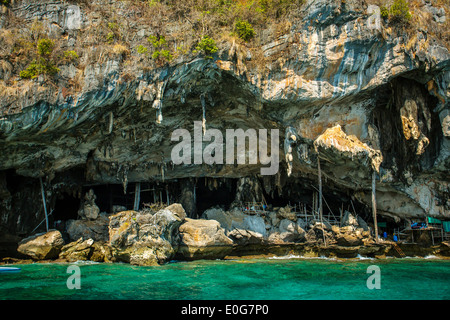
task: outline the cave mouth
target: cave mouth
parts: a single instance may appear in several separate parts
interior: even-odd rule
[[[181,203],[190,217],[202,217],[204,211],[214,207],[219,207],[226,211],[230,210],[233,204],[240,205],[234,201],[239,198],[245,202],[245,195],[237,197],[239,178],[227,178],[201,177],[193,179],[189,178],[173,179],[164,181],[128,182],[125,193],[123,184],[109,184],[83,185],[81,200],[64,193],[58,198],[55,208],[55,220],[61,220],[76,219],[78,210],[84,201],[84,196],[91,188],[96,196],[95,203],[101,211],[109,214],[126,210],[136,210],[135,203],[138,199],[138,210],[142,210],[147,205],[156,203],[166,205]],[[289,206],[300,218],[305,211],[309,216],[314,211],[317,217],[318,201],[318,190],[311,181],[299,179],[289,179],[282,187],[278,187],[267,190],[263,187],[259,188],[263,201],[267,206],[269,210]],[[371,209],[364,204],[351,198],[351,190],[339,190],[324,185],[323,194],[323,217],[332,223],[339,223],[343,212],[347,211],[362,218],[367,222],[371,221]],[[135,194],[140,189],[138,198]],[[184,195],[188,194],[188,201]],[[248,202],[240,204],[244,205]]]
[[[53,211],[53,219],[56,221],[65,221],[73,219],[77,219],[78,215],[78,211],[80,206],[80,199],[69,194],[64,192],[57,197],[55,203]]]
[[[238,180],[237,178],[214,179],[215,178],[199,178],[195,186],[196,190],[196,207],[198,215],[201,216],[205,210],[214,207],[219,206],[225,210],[229,210],[236,196],[236,188]]]
[[[87,193],[91,188],[96,196],[95,203],[99,208],[101,212],[111,213],[119,211],[123,209],[128,210],[135,210],[135,199],[138,204],[138,209],[144,208],[147,204],[158,203],[171,204],[178,198],[179,190],[175,182],[133,182],[128,184],[125,190],[123,184],[112,184],[83,186],[83,195]],[[136,190],[140,190],[138,199],[136,199]],[[139,189],[136,188],[139,184]]]
[[[299,218],[311,219],[311,216],[318,218],[319,195],[318,188],[311,181],[304,179],[288,179],[281,189],[276,188],[269,191],[263,188],[263,196],[265,201],[270,209],[279,208],[289,206],[291,210],[296,212]],[[322,208],[323,218],[333,224],[339,224],[346,210],[355,216],[359,216],[365,221],[370,223],[372,218],[371,208],[355,199],[351,196],[354,190],[342,189],[338,189],[333,186],[324,185],[322,192]]]

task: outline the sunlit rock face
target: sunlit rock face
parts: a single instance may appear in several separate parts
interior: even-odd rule
[[[158,199],[181,202],[189,217],[201,216],[199,199],[215,190],[231,194],[230,199],[221,199],[229,205],[235,201],[259,201],[310,202],[317,187],[318,159],[321,165],[325,196],[336,205],[351,199],[362,208],[370,206],[371,179],[373,170],[377,173],[377,200],[380,213],[397,219],[430,216],[449,218],[449,112],[450,54],[444,46],[419,30],[411,34],[397,33],[384,24],[371,24],[367,4],[360,1],[311,0],[305,2],[297,19],[280,35],[270,25],[261,34],[260,49],[265,59],[262,68],[245,44],[237,41],[222,41],[212,60],[193,54],[182,55],[169,64],[153,68],[146,66],[134,51],[128,54],[115,51],[103,55],[97,46],[84,46],[81,53],[83,68],[74,64],[61,66],[57,85],[50,85],[41,79],[18,81],[13,89],[1,91],[0,103],[4,115],[0,120],[0,185],[2,226],[11,233],[27,234],[43,219],[42,198],[38,177],[43,178],[49,208],[56,208],[62,193],[67,198],[82,199],[90,186],[96,188],[97,202],[106,202],[99,193],[130,193],[137,182],[157,184],[164,193],[153,191]],[[200,139],[209,129],[217,129],[225,135],[227,129],[279,130],[279,170],[273,175],[261,176],[261,164],[194,163],[174,165],[171,152],[178,141],[171,141],[173,131],[180,128],[188,130],[194,139],[194,124],[197,120],[203,124]],[[23,1],[13,5],[12,12],[30,25],[35,17],[47,15],[47,22],[55,36],[67,37],[67,49],[86,42],[83,31],[100,26],[101,16],[87,6],[77,6],[58,1],[34,3]],[[107,5],[125,20],[130,14],[125,4],[118,1]],[[137,40],[146,30],[133,27],[136,37],[130,37],[130,48],[134,48]],[[133,206],[112,201],[107,205],[97,204],[101,211],[108,211],[115,205]],[[22,204],[25,199],[30,202],[26,209]],[[212,142],[203,140],[203,149]],[[191,153],[194,158],[195,146],[192,142]],[[213,196],[204,201],[215,202]],[[182,26],[171,25],[175,31]],[[101,186],[115,185],[119,188]]]

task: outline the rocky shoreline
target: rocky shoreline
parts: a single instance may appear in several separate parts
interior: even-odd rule
[[[437,245],[425,245],[393,242],[388,240],[375,241],[370,227],[361,219],[347,213],[339,226],[330,224],[326,221],[304,221],[286,208],[280,208],[276,211],[269,211],[263,215],[248,215],[236,208],[230,211],[214,208],[205,211],[201,219],[192,219],[187,217],[181,204],[174,204],[156,210],[148,208],[140,211],[129,210],[110,215],[100,214],[94,219],[69,220],[64,230],[52,230],[23,239],[18,245],[19,257],[2,259],[1,264],[18,264],[38,262],[65,262],[88,261],[113,263],[122,262],[143,266],[161,265],[174,260],[225,259],[278,256],[321,257],[344,259],[363,257],[382,259],[388,257],[424,257],[432,255],[442,258],[450,258],[450,243],[444,242]],[[400,248],[401,255],[395,247]]]

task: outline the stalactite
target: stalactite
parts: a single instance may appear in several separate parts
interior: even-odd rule
[[[109,117],[109,126],[108,133],[111,134],[113,129],[114,119],[114,117],[113,112],[110,112]]]
[[[162,112],[162,104],[161,100],[158,100],[158,99],[153,102],[153,108],[156,109],[156,121],[159,125],[161,123],[163,119]]]
[[[127,190],[128,180],[128,170],[129,169],[125,168],[123,174],[123,178],[122,182],[124,194],[126,194]]]
[[[180,96],[180,101],[183,105],[185,103],[186,99],[186,92],[184,88],[183,88],[181,93]]]
[[[162,112],[163,103],[162,101],[163,99],[166,82],[163,81],[158,84],[156,98],[153,102],[152,107],[152,108],[156,109],[156,121],[159,125],[161,123],[163,119]]]
[[[205,135],[206,131],[206,108],[205,95],[203,94],[201,94],[200,97],[202,108],[202,123],[203,135]]]
[[[294,128],[290,127],[289,127],[287,128],[286,128],[284,144],[285,159],[287,166],[287,174],[288,178],[292,173],[293,159],[292,151],[293,153],[293,146],[295,146],[297,142],[297,136]]]

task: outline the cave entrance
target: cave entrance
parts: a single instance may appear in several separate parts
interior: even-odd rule
[[[55,203],[53,211],[53,219],[56,221],[66,221],[72,219],[76,220],[78,216],[78,212],[80,205],[80,199],[69,194],[64,192],[57,197]]]
[[[398,234],[401,230],[405,228],[405,220],[396,221],[395,219],[389,216],[384,215],[380,214],[381,215],[377,215],[377,219],[378,231],[380,237],[389,239],[390,240],[394,240],[394,235]]]
[[[122,184],[113,184],[89,186],[85,186],[83,189],[83,197],[91,188],[96,196],[95,203],[99,208],[101,212],[111,213],[126,210],[133,210],[134,208],[136,197],[136,191],[140,192],[137,200],[139,204],[138,208],[142,209],[146,204],[157,203],[171,204],[175,201],[175,197],[179,192],[173,183],[143,182],[138,183],[128,183],[126,191],[124,194],[124,189]]]
[[[230,178],[216,178],[206,178],[199,178],[195,186],[196,202],[196,207],[198,216],[201,216],[205,210],[215,206],[220,206],[225,210],[229,210],[232,203],[235,199],[236,193],[236,187],[238,179]]]
[[[290,206],[291,212],[296,212],[297,217],[310,221],[319,219],[319,194],[317,186],[309,180],[297,179],[291,179],[286,181],[281,190],[273,189],[267,190],[263,187],[263,195],[270,209],[278,207],[278,208]],[[323,188],[322,201],[322,206],[323,218],[332,224],[339,225],[346,210],[354,216],[359,216],[365,221],[371,223],[371,209],[364,204],[352,198],[352,190],[339,189],[325,185]]]

